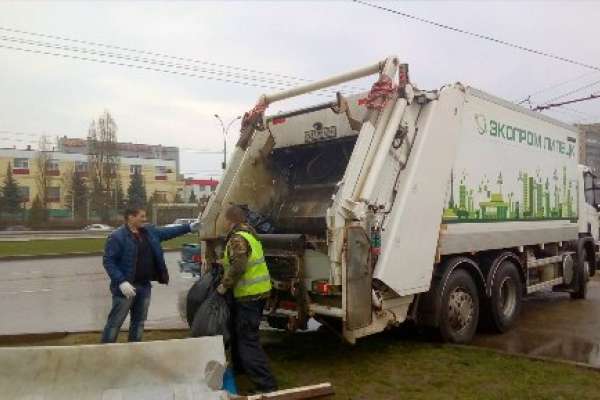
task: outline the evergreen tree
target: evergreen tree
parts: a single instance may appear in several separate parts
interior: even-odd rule
[[[148,200],[148,201],[145,207],[147,217],[149,221],[153,221],[154,205],[156,203],[161,203],[157,200],[156,191],[152,193],[152,194]]]
[[[119,176],[117,176],[114,193],[113,196],[113,203],[115,206],[116,210],[119,214],[122,212],[126,205],[125,197],[121,180]]]
[[[40,198],[39,195],[36,195],[32,203],[29,215],[29,225],[33,227],[39,227],[43,225],[47,221],[48,215],[47,211],[44,207]]]
[[[67,178],[69,180],[68,185],[68,190],[65,196],[65,205],[67,209],[72,209],[75,219],[80,220],[87,220],[89,191],[87,186],[82,176],[74,170],[72,170]]]
[[[18,214],[21,210],[20,209],[21,200],[18,190],[18,185],[12,174],[12,168],[9,162],[7,169],[6,175],[4,180],[4,184],[2,188],[3,210],[7,213],[14,215]]]
[[[145,185],[144,180],[142,175],[136,171],[132,176],[130,182],[127,193],[128,193],[128,207],[146,207],[147,203],[147,198]]]

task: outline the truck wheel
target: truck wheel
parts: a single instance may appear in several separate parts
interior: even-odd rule
[[[477,288],[471,276],[465,270],[456,270],[451,274],[446,283],[442,298],[440,320],[440,332],[443,340],[447,342],[456,343],[467,343],[471,341],[476,331],[479,317],[479,297]]]
[[[492,328],[498,332],[503,333],[509,330],[514,324],[520,313],[523,291],[523,287],[520,275],[515,264],[509,261],[503,261],[498,268],[494,278],[491,290],[491,297],[486,308],[489,316],[489,322]]]
[[[589,280],[590,270],[589,261],[586,260],[582,263],[581,267],[577,269],[577,273],[576,278],[577,279],[576,286],[576,290],[570,293],[571,299],[586,299],[587,295],[587,285]]]

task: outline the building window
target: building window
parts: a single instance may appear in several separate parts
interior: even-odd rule
[[[21,203],[22,202],[28,202],[30,199],[30,194],[29,187],[27,186],[18,186],[18,195]]]
[[[156,166],[155,169],[155,180],[167,180],[167,176],[168,170],[166,166]]]
[[[51,159],[47,161],[47,174],[50,176],[59,176],[60,174],[59,165],[59,161],[57,160]]]
[[[167,201],[167,192],[163,191],[155,191],[154,194],[154,200],[157,202],[162,203],[166,203]]]
[[[13,164],[13,174],[22,175],[28,175],[29,173],[29,159],[25,158],[15,158]]]
[[[75,165],[75,173],[80,176],[87,176],[88,172],[88,163],[86,162],[76,162]]]
[[[75,170],[78,172],[87,172],[88,170],[88,163],[86,162],[76,162],[75,165]]]
[[[57,187],[48,187],[47,192],[47,201],[50,202],[60,202],[60,187],[56,186]]]
[[[14,168],[19,168],[28,169],[29,167],[29,159],[25,158],[15,158],[14,161]]]
[[[142,175],[142,165],[130,165],[130,173],[131,175],[138,174]]]

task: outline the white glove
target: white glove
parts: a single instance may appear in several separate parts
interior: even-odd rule
[[[207,260],[203,260],[201,266],[201,275],[204,276],[204,274],[208,273],[212,268],[212,265],[207,262],[205,261]]]
[[[194,222],[190,223],[190,231],[193,232],[198,232],[201,226],[201,222],[199,221]]]
[[[119,288],[125,297],[129,299],[135,296],[136,292],[134,286],[129,283],[130,282],[125,281],[119,285]]]

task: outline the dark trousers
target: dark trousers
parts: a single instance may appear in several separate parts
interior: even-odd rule
[[[231,343],[231,349],[234,366],[238,370],[245,372],[249,378],[254,384],[259,391],[264,392],[276,391],[277,387],[277,383],[269,367],[267,356],[260,343],[259,334],[259,327],[262,317],[265,300],[257,300],[244,302],[234,301],[232,311],[233,333]]]
[[[101,339],[103,343],[115,343],[119,333],[125,319],[130,312],[130,324],[128,342],[138,342],[142,340],[143,331],[150,303],[151,293],[151,285],[149,284],[134,284],[136,294],[133,298],[128,299],[120,293],[112,295],[112,305]]]

